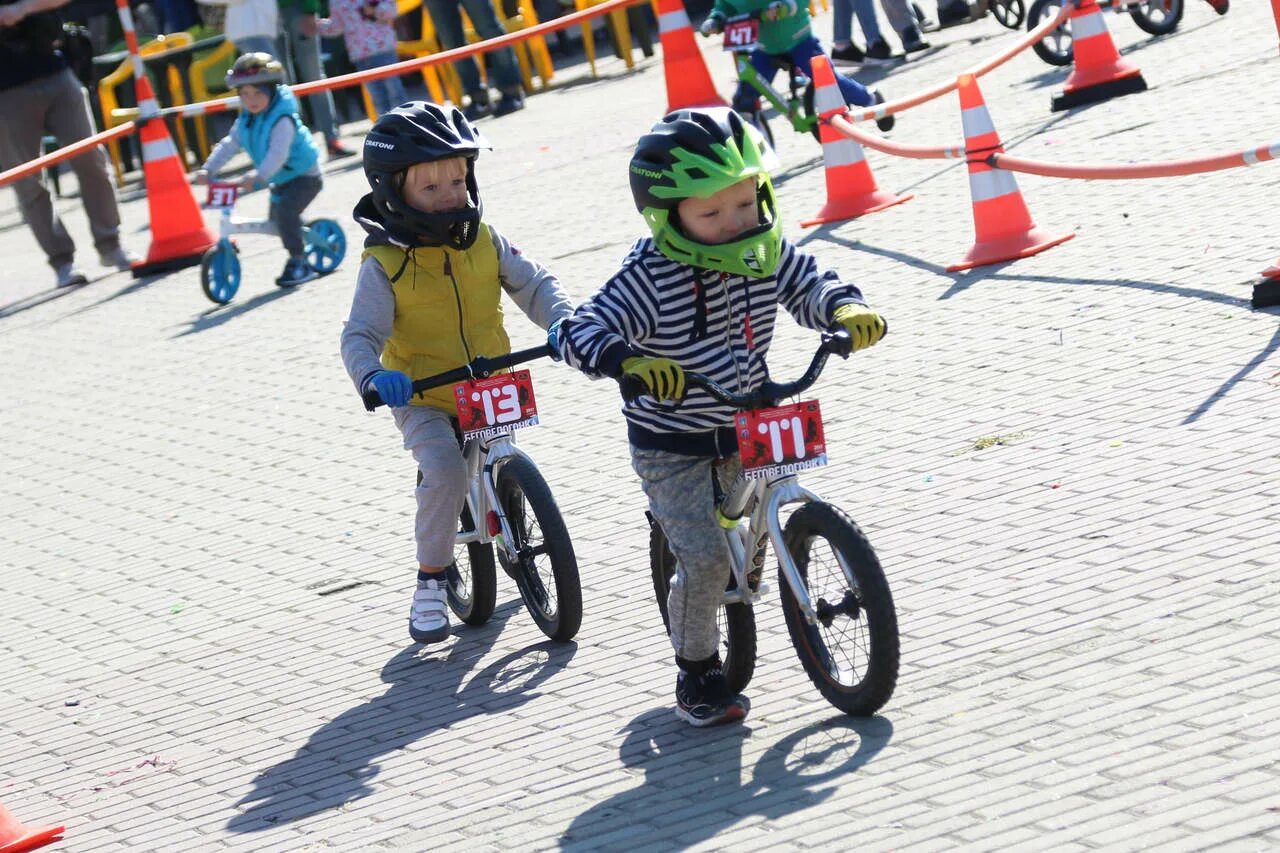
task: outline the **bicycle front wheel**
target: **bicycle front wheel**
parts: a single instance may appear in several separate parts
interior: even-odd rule
[[[562,642],[572,639],[581,625],[582,605],[580,582],[574,550],[561,514],[547,483],[532,461],[526,457],[514,456],[503,465],[497,478],[497,495],[515,541],[508,544],[517,557],[513,562],[504,547],[497,550],[502,566],[515,579],[526,608],[542,632],[550,639]]]
[[[1164,35],[1173,32],[1177,27],[1183,15],[1184,7],[1183,0],[1145,0],[1129,8],[1129,14],[1137,26],[1151,35]]]
[[[730,690],[735,693],[741,693],[749,683],[754,673],[757,639],[753,607],[748,603],[721,604],[717,612],[717,623],[723,672]],[[660,527],[655,522],[651,525],[650,554],[652,581],[664,626],[669,634],[668,599],[671,581],[676,569],[676,560]]]
[[[804,505],[789,518],[784,531],[784,542],[805,585],[817,616],[816,625],[807,623],[783,571],[779,572],[785,620],[798,656],[812,682],[831,704],[850,715],[871,716],[889,700],[896,684],[899,661],[899,641],[895,609],[881,565],[865,535],[847,515],[827,503],[815,502]]]
[[[221,240],[203,254],[201,265],[201,284],[203,292],[212,301],[218,304],[228,304],[237,292],[241,281],[241,268],[235,247],[228,241]]]

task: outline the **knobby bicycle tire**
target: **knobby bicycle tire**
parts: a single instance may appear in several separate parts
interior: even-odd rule
[[[720,632],[722,668],[730,690],[735,693],[741,693],[750,682],[755,669],[757,638],[753,607],[748,603],[720,604],[717,614]],[[667,605],[671,579],[675,572],[676,560],[660,527],[655,523],[651,525],[650,546],[650,558],[653,587],[665,629],[670,633],[670,625]]]
[[[818,624],[810,625],[804,618],[782,570],[779,575],[785,621],[799,659],[814,685],[832,705],[853,716],[871,716],[889,700],[896,684],[899,662],[899,641],[895,608],[881,565],[865,535],[849,517],[829,503],[813,502],[804,505],[788,519],[783,538],[820,618]],[[837,559],[837,553],[854,576],[852,588]],[[842,605],[840,612],[831,608]]]
[[[582,620],[582,603],[580,582],[574,549],[562,516],[547,483],[532,461],[525,457],[515,456],[504,463],[498,475],[496,487],[497,496],[516,541],[512,544],[520,557],[517,565],[509,565],[504,549],[498,549],[499,559],[515,579],[526,608],[542,632],[553,641],[566,642],[576,635]],[[554,589],[547,588],[548,580]]]

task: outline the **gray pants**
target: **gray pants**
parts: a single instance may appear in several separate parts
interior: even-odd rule
[[[467,486],[465,465],[452,425],[450,416],[441,410],[424,406],[407,406],[391,409],[395,420],[403,436],[405,449],[410,451],[423,477],[415,491],[417,503],[415,530],[417,558],[420,564],[430,567],[444,567],[453,562],[455,536]]]
[[[90,136],[94,131],[85,91],[69,69],[0,92],[0,168],[7,170],[41,156],[41,138],[47,134],[55,136],[62,147]],[[69,161],[76,176],[95,245],[101,254],[118,249],[120,220],[113,185],[108,172],[105,150],[100,145]],[[33,175],[13,184],[21,211],[50,265],[56,268],[74,260],[75,244],[54,209],[41,175]]]
[[[297,5],[280,8],[281,22],[284,33],[284,41],[288,55],[282,58],[291,70],[290,80],[295,83],[308,82],[325,79],[320,60],[318,35],[304,36],[301,31],[300,19],[306,15]],[[307,100],[312,112],[316,130],[321,131],[328,142],[337,141],[338,135],[333,97],[329,90],[319,94],[307,96]]]
[[[712,477],[717,476],[726,488],[742,469],[739,457],[719,461],[631,447],[632,462],[649,502],[649,509],[665,534],[677,564],[667,603],[671,642],[677,656],[690,660],[703,660],[716,653],[719,644],[717,612],[730,577],[730,557],[722,530],[716,520]]]
[[[268,218],[277,223],[281,240],[291,257],[303,257],[305,247],[302,235],[302,213],[320,191],[323,185],[322,179],[318,176],[303,175],[280,185],[273,185],[270,190],[271,194]]]

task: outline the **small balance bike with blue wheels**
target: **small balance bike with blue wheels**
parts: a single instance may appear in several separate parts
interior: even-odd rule
[[[251,233],[279,236],[278,224],[269,219],[233,219],[232,214],[240,189],[240,183],[209,182],[206,208],[221,210],[218,242],[204,254],[201,265],[201,284],[205,295],[217,304],[227,304],[235,295],[241,282],[241,267],[238,257],[238,248],[232,240],[233,235]],[[304,256],[309,266],[319,275],[331,273],[339,266],[345,256],[346,238],[339,224],[332,218],[311,219],[303,225]]]

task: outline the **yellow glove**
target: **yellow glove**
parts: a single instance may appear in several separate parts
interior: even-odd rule
[[[637,378],[643,382],[650,396],[658,400],[679,400],[684,397],[685,379],[683,369],[671,359],[660,357],[635,357],[625,358],[622,363],[623,373]]]
[[[877,343],[884,335],[886,324],[883,317],[865,305],[853,304],[843,304],[835,309],[833,319],[848,331],[852,340],[852,351],[857,351]]]

